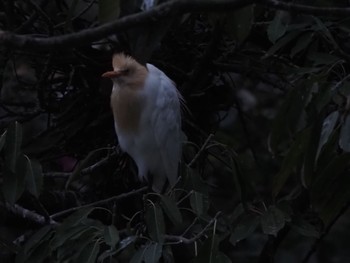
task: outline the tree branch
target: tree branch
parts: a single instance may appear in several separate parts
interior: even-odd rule
[[[51,217],[49,221],[46,220],[45,217],[35,212],[31,211],[16,204],[12,205],[11,205],[7,203],[4,205],[3,204],[0,206],[3,206],[9,211],[18,216],[24,219],[27,219],[40,225],[53,224],[53,225],[57,224],[56,220],[55,222]]]
[[[221,213],[222,212],[218,212],[215,216],[215,217],[211,219],[209,223],[197,234],[191,238],[186,238],[182,236],[170,235],[164,235],[165,240],[168,241],[172,242],[189,244],[193,243],[197,240],[202,237],[209,228],[210,226],[214,224],[214,223],[220,215]]]
[[[76,207],[73,207],[69,209],[56,213],[50,216],[51,220],[76,211],[80,209],[88,207],[97,206],[108,203],[114,201],[118,201],[137,194],[145,192],[149,189],[148,188],[147,186],[134,190],[132,190],[132,191],[115,196],[84,205]]]
[[[34,37],[14,34],[10,32],[0,32],[0,44],[16,48],[47,49],[58,47],[80,46],[100,39],[106,37],[119,31],[125,30],[139,25],[157,21],[163,18],[176,14],[182,14],[190,12],[207,11],[226,11],[229,9],[235,9],[246,6],[253,3],[255,0],[228,0],[216,2],[217,1],[196,1],[179,0],[175,1],[169,1],[145,12],[138,13],[123,17],[114,22],[108,23],[95,28],[87,29],[74,33],[58,36],[46,38]]]
[[[281,10],[290,11],[306,14],[315,15],[322,15],[343,16],[349,16],[350,14],[350,8],[342,7],[318,7],[306,5],[296,4],[292,2],[284,2],[276,0],[256,0],[255,3],[258,4],[275,9]]]
[[[231,10],[235,10],[251,4],[255,4],[265,6],[271,8],[308,14],[319,15],[327,15],[346,16],[350,15],[350,8],[338,7],[340,8],[330,8],[318,7],[289,3],[273,0],[242,0],[198,1],[178,0],[176,1],[169,1],[159,5],[147,11],[142,12],[126,16],[119,19],[114,22],[109,23],[93,28],[86,29],[81,31],[64,35],[45,38],[35,37],[31,37],[27,35],[20,35],[4,31],[0,31],[0,44],[16,48],[45,49],[50,49],[60,47],[65,47],[80,46],[106,37],[119,31],[123,31],[136,26],[158,21],[163,18],[177,14],[177,15],[194,12],[223,12]]]

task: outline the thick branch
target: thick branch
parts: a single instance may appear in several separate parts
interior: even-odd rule
[[[8,204],[4,205],[7,210],[20,217],[24,219],[28,219],[28,220],[36,223],[40,225],[52,224],[54,225],[58,223],[52,219],[49,220],[49,223],[45,218],[45,217],[33,211],[31,211],[16,204],[12,205]]]
[[[315,15],[341,16],[345,17],[350,15],[350,8],[340,7],[318,7],[306,5],[296,4],[292,2],[284,2],[276,0],[256,0],[255,3],[279,10],[291,11],[299,13]]]
[[[148,11],[143,12],[123,17],[114,22],[109,23],[95,28],[87,29],[74,33],[58,36],[46,38],[32,37],[14,34],[9,32],[0,32],[0,44],[10,46],[13,48],[20,48],[45,49],[58,47],[79,46],[101,39],[117,32],[131,28],[139,25],[157,21],[163,18],[178,14],[201,11],[226,11],[229,9],[236,9],[250,4],[254,2],[253,0],[240,0],[211,1],[198,1],[178,0],[176,1],[170,1],[160,5]]]
[[[186,0],[178,0],[176,1],[169,1],[157,6],[150,10],[123,17],[113,22],[93,28],[87,29],[74,33],[58,36],[45,38],[35,37],[31,37],[27,35],[20,35],[9,32],[0,32],[0,44],[9,46],[15,48],[48,49],[58,47],[80,46],[103,38],[115,33],[121,31],[140,25],[158,21],[161,19],[174,15],[178,15],[193,12],[201,12],[205,11],[216,12],[224,12],[230,10],[234,10],[254,3],[271,8],[297,12],[306,14],[321,15],[329,15],[346,16],[350,15],[350,8],[331,8],[317,7],[305,5],[301,5],[273,0],[231,0],[213,1],[209,0],[205,1],[195,0],[190,1]]]

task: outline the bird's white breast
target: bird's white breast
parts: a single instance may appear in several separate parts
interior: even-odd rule
[[[148,74],[143,88],[139,90],[139,94],[144,102],[142,108],[137,132],[125,132],[116,124],[116,129],[120,146],[125,151],[133,158],[137,165],[139,170],[139,176],[143,177],[147,176],[147,170],[154,174],[153,182],[154,190],[160,191],[167,177],[171,185],[175,184],[177,176],[177,168],[181,153],[181,123],[179,95],[173,82],[160,70],[151,64],[147,64]],[[155,180],[157,180],[159,185],[155,185]]]

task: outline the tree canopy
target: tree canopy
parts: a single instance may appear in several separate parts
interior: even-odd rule
[[[5,0],[0,3],[0,208],[0,262],[305,262],[345,262],[350,256],[346,246],[349,234],[350,169],[350,79],[348,74],[350,57],[350,6],[347,0],[322,0],[294,1],[272,0],[178,0],[168,1],[136,0],[129,1],[115,0],[28,0]],[[109,102],[111,83],[100,75],[111,68],[111,57],[114,52],[126,52],[142,63],[152,63],[166,73],[176,84],[185,101],[182,126],[187,138],[184,142],[178,184],[161,195],[137,180],[137,169],[131,158],[119,149]]]

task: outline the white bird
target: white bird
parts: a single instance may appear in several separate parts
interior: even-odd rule
[[[112,61],[113,71],[108,71],[101,76],[109,78],[113,81],[113,87],[111,97],[111,105],[113,113],[116,132],[121,149],[129,154],[135,162],[138,168],[138,176],[140,180],[147,180],[149,171],[153,178],[152,189],[157,192],[162,192],[167,180],[172,188],[176,184],[178,175],[178,166],[181,156],[182,141],[181,120],[181,109],[182,98],[180,94],[177,90],[172,80],[167,77],[160,69],[151,64],[142,65],[133,58],[122,53],[114,54]]]

